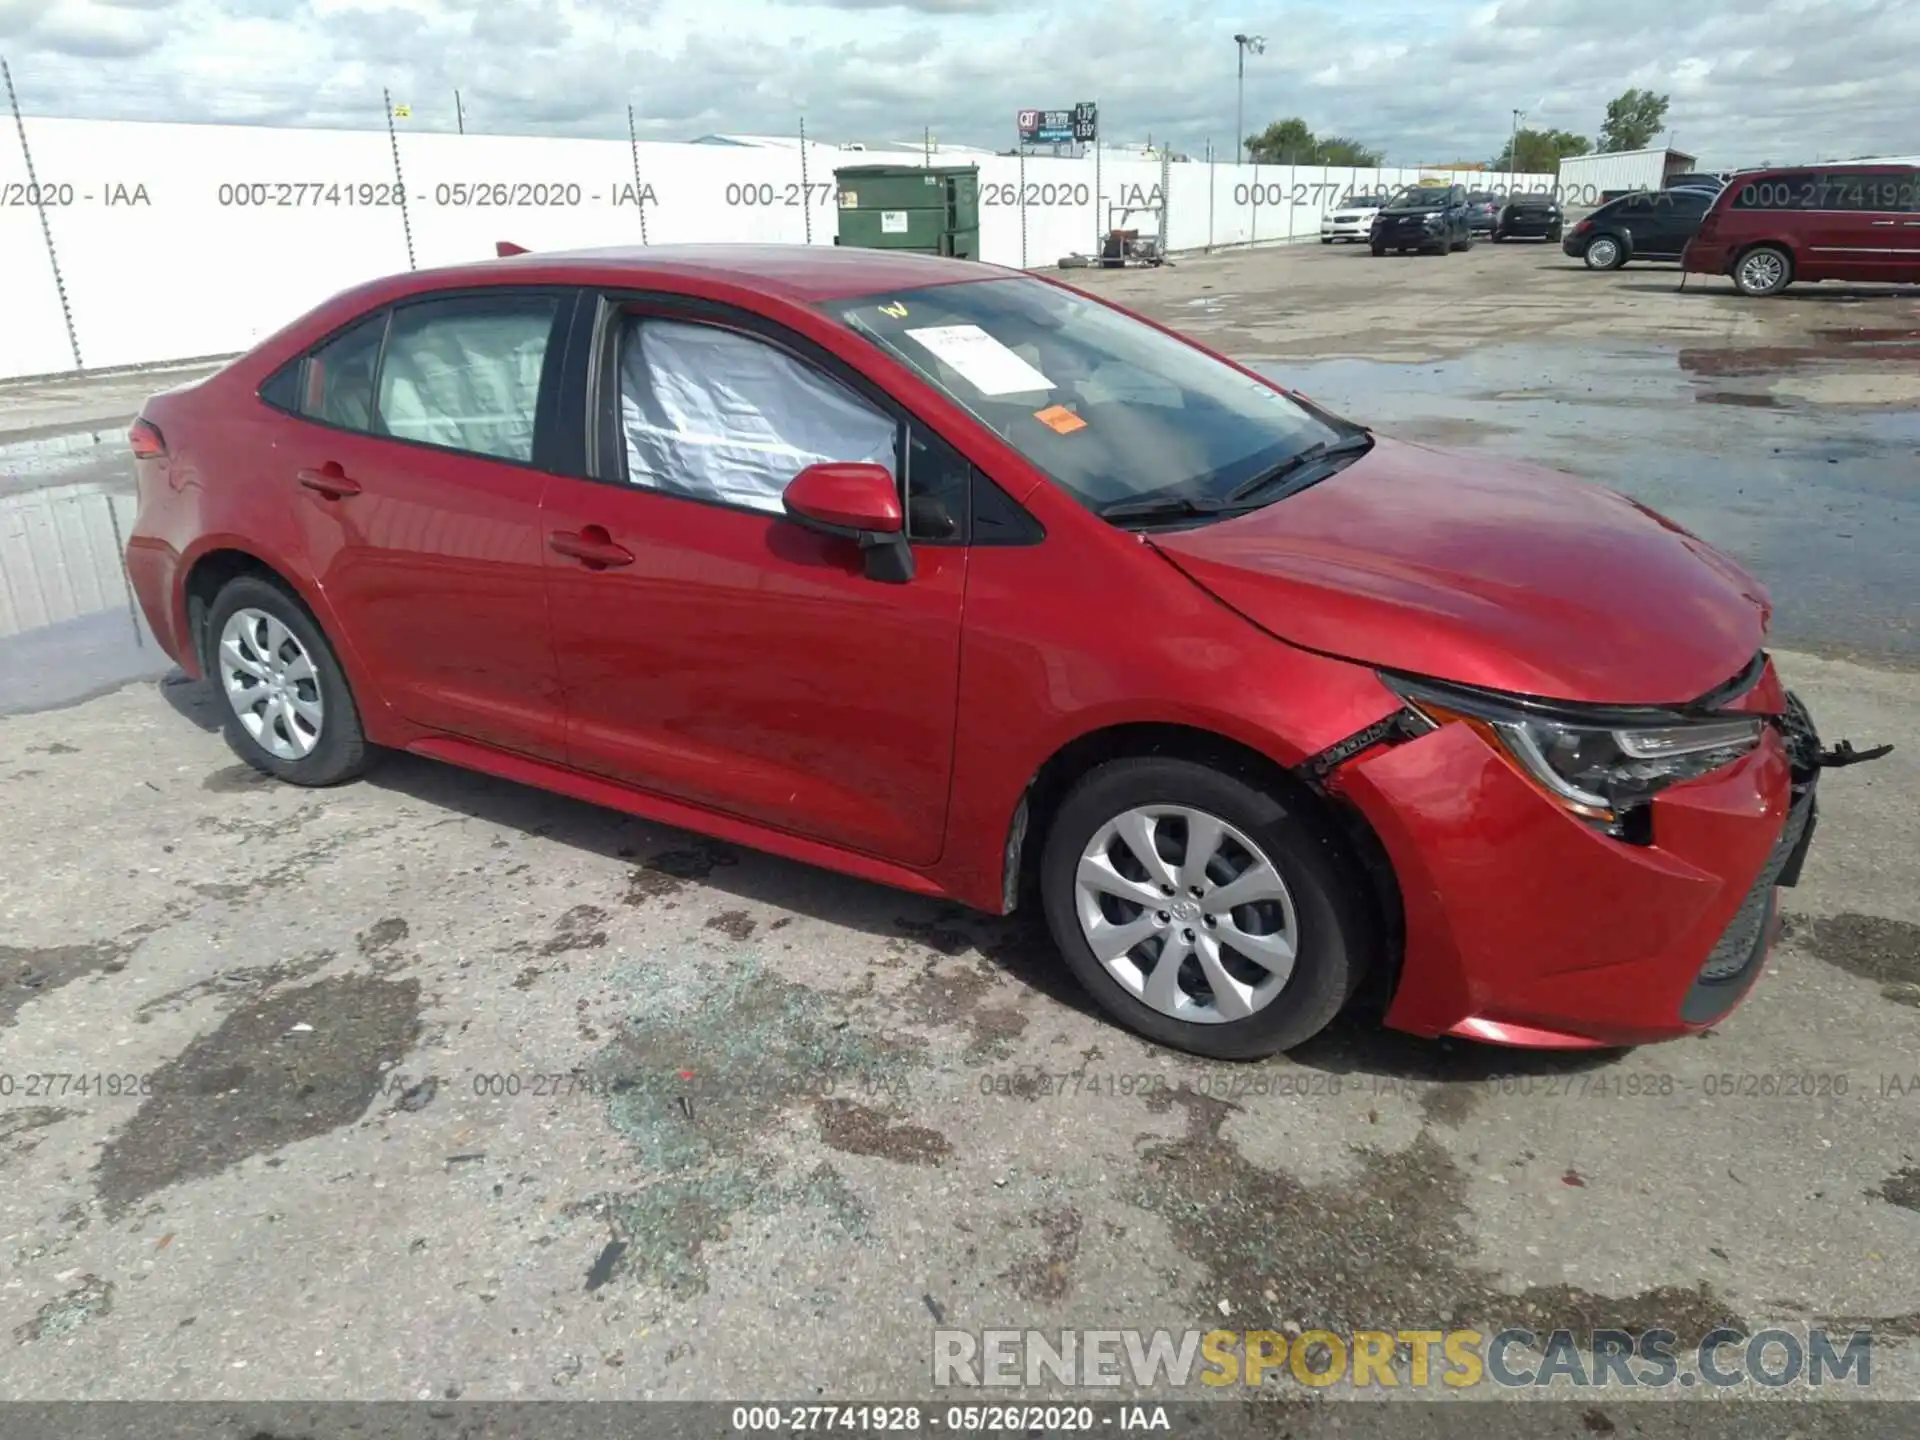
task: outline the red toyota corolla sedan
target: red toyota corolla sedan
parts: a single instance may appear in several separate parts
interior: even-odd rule
[[[1366,986],[1403,1030],[1549,1048],[1633,1044],[1700,1030],[1729,1012],[1763,968],[1779,886],[1794,884],[1812,828],[1819,741],[1768,660],[1766,591],[1734,562],[1641,505],[1558,474],[1379,436],[1152,323],[1050,280],[979,264],[849,248],[702,246],[530,255],[385,279],[338,296],[207,379],[153,397],[132,430],[141,502],[126,560],[149,621],[172,657],[224,693],[231,744],[255,766],[298,785],[352,778],[384,747],[403,749],[989,912],[1039,905],[1065,961],[1108,1013],[1152,1039],[1213,1057],[1257,1058],[1303,1042]]]

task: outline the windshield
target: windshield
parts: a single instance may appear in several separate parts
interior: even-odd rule
[[[1371,208],[1379,208],[1385,205],[1387,197],[1382,194],[1365,193],[1350,196],[1341,202],[1342,207]]]
[[[1443,187],[1411,187],[1400,192],[1394,197],[1389,208],[1401,209],[1442,207],[1449,203],[1450,189]]]
[[[1480,191],[1469,192],[1467,198],[1470,203],[1479,204],[1487,204],[1494,202],[1495,196],[1488,192]]]
[[[1211,505],[1314,445],[1334,443],[1355,429],[1322,419],[1285,395],[1185,342],[1089,298],[1038,279],[1011,277],[824,302],[821,308],[899,361],[977,418],[1082,503],[1095,510],[1148,497],[1180,497]]]

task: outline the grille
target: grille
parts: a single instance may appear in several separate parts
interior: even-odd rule
[[[1756,958],[1764,928],[1772,917],[1774,888],[1805,831],[1813,806],[1812,784],[1795,785],[1788,820],[1768,860],[1728,928],[1698,973],[1697,982],[1714,983],[1730,980],[1744,971]]]

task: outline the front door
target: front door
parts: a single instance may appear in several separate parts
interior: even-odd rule
[[[550,477],[535,465],[535,418],[545,371],[557,367],[556,318],[571,307],[570,293],[499,291],[408,303],[370,317],[305,360],[300,410],[310,421],[286,452],[284,484],[295,498],[312,571],[383,696],[417,725],[545,759],[565,759],[564,715],[547,621],[541,499]]]
[[[1635,258],[1658,259],[1679,259],[1687,243],[1698,230],[1705,214],[1715,197],[1703,191],[1663,191],[1640,199],[1645,208],[1635,212],[1631,220]]]
[[[869,579],[854,543],[810,532],[785,518],[780,494],[796,472],[815,461],[878,461],[900,475],[911,446],[907,420],[798,338],[742,313],[690,320],[656,309],[607,307],[601,322],[603,452],[596,479],[553,479],[544,505],[549,601],[574,765],[658,793],[901,863],[926,866],[940,857],[947,811],[967,549],[927,535],[914,545],[916,572],[905,584]]]

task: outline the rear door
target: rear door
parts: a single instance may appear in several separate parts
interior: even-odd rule
[[[284,483],[296,507],[313,573],[387,701],[416,725],[544,759],[565,758],[564,718],[545,608],[544,544],[540,522],[552,410],[575,293],[571,290],[498,288],[403,301],[345,330],[304,359],[299,376],[299,425],[284,448]]]

